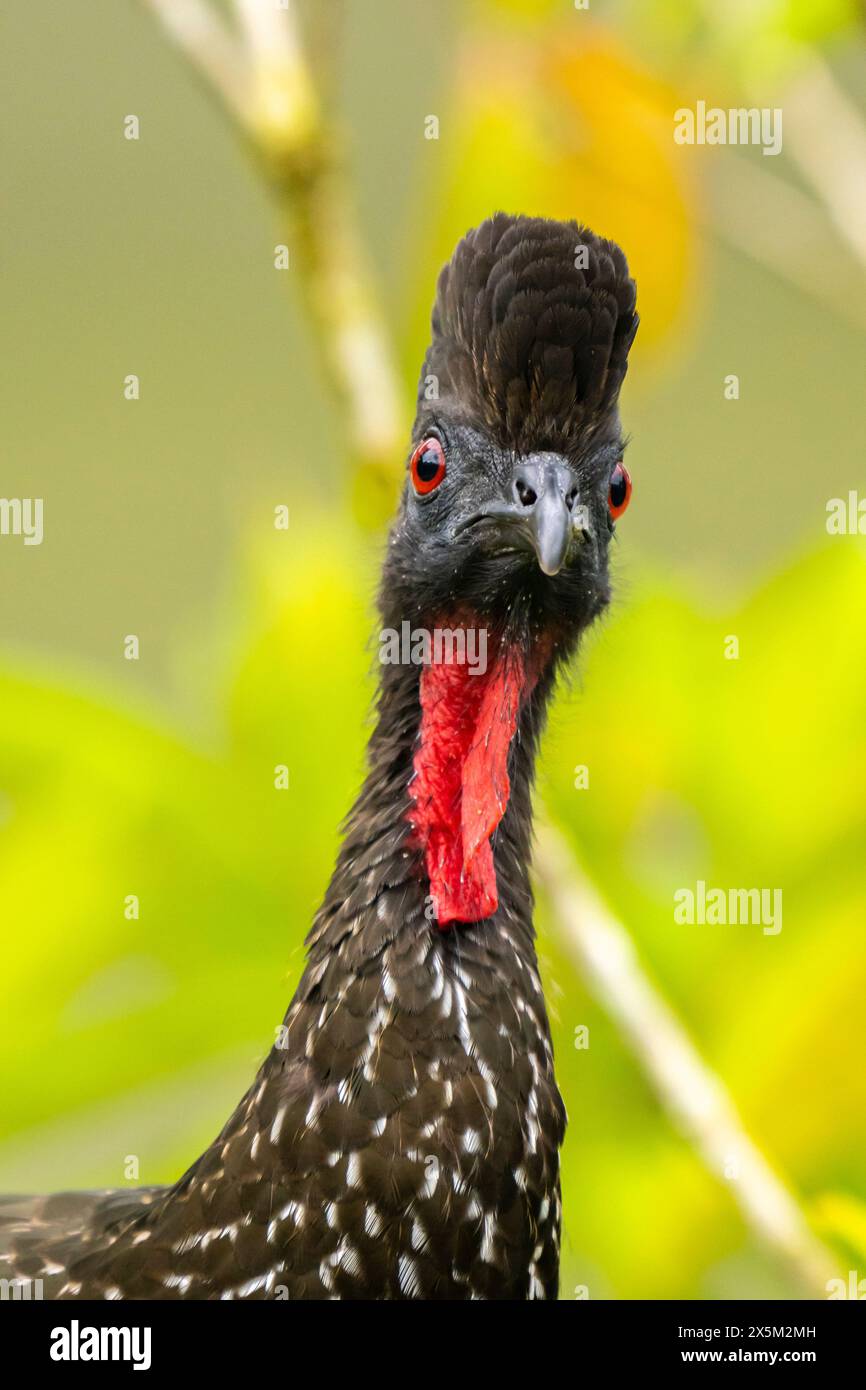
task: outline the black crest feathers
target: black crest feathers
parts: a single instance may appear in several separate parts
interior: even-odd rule
[[[432,317],[432,340],[422,372],[419,403],[424,399],[431,375],[437,379],[439,398],[451,397],[503,446],[517,448],[565,448],[577,431],[587,432],[616,404],[638,322],[635,285],[620,247],[573,221],[564,222],[498,213],[465,236],[440,274]]]

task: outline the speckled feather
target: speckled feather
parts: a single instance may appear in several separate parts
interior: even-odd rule
[[[42,1278],[46,1298],[528,1298],[556,1296],[560,1215],[558,1151],[565,1126],[532,938],[527,817],[520,810],[528,795],[531,760],[526,743],[515,750],[516,787],[496,846],[501,903],[495,919],[444,933],[425,918],[425,885],[418,856],[405,845],[413,727],[417,725],[417,670],[395,667],[384,705],[389,716],[371,740],[371,773],[350,820],[332,883],[310,934],[308,963],[285,1019],[286,1031],[219,1137],[174,1187],[137,1192],[64,1194],[42,1199],[10,1199],[0,1209],[0,1245],[8,1250],[2,1274]]]
[[[532,766],[556,667],[606,601],[606,579],[576,574],[545,588],[544,612],[558,613],[552,660],[525,702],[509,755],[510,801],[493,841],[499,904],[490,919],[442,931],[432,920],[423,857],[410,838],[413,760],[420,719],[418,667],[384,666],[367,778],[348,820],[334,875],[308,938],[308,958],[281,1036],[221,1134],[171,1188],[0,1199],[0,1277],[42,1279],[45,1297],[70,1299],[549,1298],[557,1294],[560,1229],[559,1149],[566,1128],[534,946],[529,876]],[[634,288],[620,250],[578,226],[498,215],[465,237],[440,277],[429,350],[422,375],[437,374],[445,406],[512,450],[557,447],[592,434],[602,422],[614,438],[613,412],[635,326]],[[405,494],[386,561],[381,603],[386,622],[423,616],[425,587],[459,601],[449,549],[437,541],[442,573],[416,574],[417,537],[401,531],[407,514]],[[578,245],[587,248],[588,269],[573,265]]]

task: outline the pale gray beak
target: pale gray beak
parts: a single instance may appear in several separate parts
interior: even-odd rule
[[[521,460],[515,470],[513,487],[517,506],[514,514],[525,520],[542,572],[550,577],[556,575],[563,567],[574,530],[573,510],[577,496],[577,487],[573,473],[557,454],[542,453]]]
[[[515,467],[511,484],[511,500],[496,499],[475,512],[458,526],[457,534],[483,520],[501,520],[510,532],[512,523],[517,523],[516,530],[533,549],[542,573],[552,577],[559,573],[565,564],[572,538],[587,539],[589,528],[586,508],[577,505],[578,489],[575,475],[560,454],[540,452],[521,459]]]

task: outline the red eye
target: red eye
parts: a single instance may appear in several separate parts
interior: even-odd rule
[[[431,492],[439,486],[446,474],[446,464],[443,446],[437,438],[429,437],[417,446],[412,455],[410,466],[411,477],[416,493],[423,495]]]
[[[629,504],[632,491],[632,483],[629,473],[622,462],[618,462],[612,471],[609,487],[609,509],[611,517],[614,521],[623,514]]]

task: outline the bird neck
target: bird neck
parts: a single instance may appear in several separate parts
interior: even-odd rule
[[[540,658],[517,662],[509,651],[494,651],[487,673],[477,675],[413,662],[382,665],[376,724],[368,748],[368,774],[345,824],[345,836],[327,894],[310,937],[311,958],[331,948],[345,928],[346,911],[357,913],[359,938],[367,934],[372,952],[383,931],[374,905],[381,896],[399,894],[401,922],[408,929],[463,930],[462,924],[479,923],[481,931],[493,927],[498,917],[522,921],[531,938],[532,897],[529,882],[531,835],[531,794],[536,750],[553,675]]]

